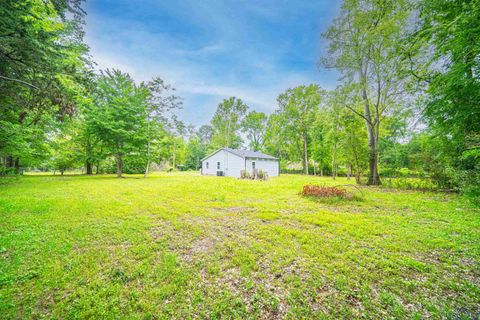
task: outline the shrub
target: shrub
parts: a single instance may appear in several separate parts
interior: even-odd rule
[[[430,190],[434,191],[439,189],[438,185],[430,179],[412,178],[386,178],[382,180],[382,187],[398,189],[417,190]]]
[[[263,180],[268,180],[269,178],[268,172],[261,170],[257,170],[259,171],[254,170],[253,174],[249,174],[251,173],[247,170],[241,170],[240,173],[240,179],[244,179]]]
[[[264,174],[265,173],[261,170],[260,169],[257,173],[257,179],[262,180],[263,180]]]
[[[303,188],[302,195],[306,196],[323,197],[346,197],[348,192],[344,189],[339,188],[335,187],[330,187],[314,185],[305,185]]]
[[[268,172],[261,170],[260,170],[257,172],[256,179],[261,180],[265,180],[265,181],[269,179],[269,177]]]
[[[16,168],[11,167],[7,168],[6,168],[2,166],[0,168],[0,176],[14,176],[19,174],[19,173]]]
[[[249,171],[245,170],[241,170],[240,174],[240,178],[243,179],[250,179],[251,177]]]

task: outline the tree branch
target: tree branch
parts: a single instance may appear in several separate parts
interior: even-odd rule
[[[365,116],[358,112],[354,109],[349,106],[350,105],[345,104],[345,108],[346,107],[354,113],[362,118],[366,121],[367,121],[368,124],[372,125],[371,121],[365,117]]]
[[[25,81],[17,79],[7,77],[0,75],[0,78],[9,81],[11,81],[20,83],[35,89],[40,90],[38,87]]]

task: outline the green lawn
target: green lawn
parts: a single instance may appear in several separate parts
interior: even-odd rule
[[[298,195],[304,184],[347,184],[347,180],[286,175],[266,181],[249,181],[177,173],[155,175],[145,179],[135,175],[122,180],[109,176],[34,176],[0,180],[0,318],[155,318],[382,318],[476,318],[480,311],[480,211],[457,195],[363,188],[364,199],[317,201]]]

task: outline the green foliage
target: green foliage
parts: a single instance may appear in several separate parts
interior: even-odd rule
[[[92,103],[87,106],[87,111],[85,114],[85,121],[98,138],[102,140],[111,155],[116,157],[118,169],[118,175],[121,176],[122,172],[122,157],[134,152],[138,153],[141,150],[145,150],[147,143],[147,119],[146,100],[148,93],[142,88],[137,86],[129,75],[123,73],[118,70],[105,70],[98,79],[96,92],[94,93]]]
[[[73,115],[76,111],[75,96],[89,71],[89,63],[86,57],[87,49],[82,40],[82,25],[84,12],[80,9],[80,1],[75,0],[39,1],[19,1],[5,0],[0,7],[0,31],[1,35],[0,48],[0,157],[6,159],[13,158],[15,162],[24,167],[37,165],[44,159],[46,132],[55,119]],[[8,164],[13,161],[5,161],[2,165]]]
[[[479,75],[480,69],[480,48],[478,44],[480,37],[480,26],[478,22],[480,18],[480,6],[478,1],[466,1],[448,2],[440,0],[422,1],[423,8],[420,18],[421,25],[417,37],[426,42],[426,46],[432,46],[434,51],[432,59],[428,62],[432,71],[429,77],[428,96],[425,113],[428,119],[434,124],[450,135],[459,143],[464,143],[458,148],[465,148],[466,138],[472,135],[478,135],[480,128],[480,79]],[[441,69],[436,67],[441,64]]]
[[[365,133],[365,124],[357,117],[348,110],[342,107],[339,120],[340,124],[339,141],[339,147],[340,159],[349,166],[351,167],[352,173],[356,178],[357,183],[360,183],[360,178],[367,169],[368,157],[368,147],[367,136]]]
[[[263,112],[252,111],[247,114],[242,122],[242,131],[246,134],[249,141],[249,148],[254,151],[258,151],[261,150],[264,144],[265,134],[267,121],[267,117]]]
[[[271,137],[273,135],[277,135],[275,147],[279,148],[276,154],[282,154],[287,157],[283,158],[292,161],[303,161],[304,170],[308,171],[309,147],[311,142],[310,137],[313,130],[311,124],[314,122],[325,92],[325,91],[318,86],[313,84],[308,86],[300,86],[286,91],[278,96],[277,100],[278,106],[276,111],[269,121],[267,137]]]
[[[242,100],[234,97],[229,98],[224,100],[219,104],[215,113],[211,121],[212,129],[213,127],[212,143],[214,147],[225,147],[238,148],[243,142],[239,134],[243,120],[246,114],[248,107]]]
[[[198,130],[196,133],[201,143],[205,145],[209,145],[211,143],[214,130],[210,125],[202,125]]]
[[[433,135],[437,149],[432,153],[435,158],[441,156],[445,165],[437,170],[440,184],[460,189],[476,198],[478,202],[480,192],[479,181],[480,158],[476,154],[480,147],[480,49],[478,45],[480,38],[480,27],[478,23],[480,16],[480,6],[478,1],[461,1],[451,2],[439,0],[421,2],[421,12],[417,28],[412,35],[414,48],[421,52],[428,52],[427,58],[421,56],[412,58],[413,67],[420,82],[426,85],[426,93],[424,115]]]
[[[432,190],[434,191],[439,189],[439,185],[430,179],[426,178],[420,178],[402,177],[400,178],[385,178],[382,186],[388,188],[400,189],[415,190]]]
[[[407,37],[407,33],[411,4],[409,0],[391,1],[351,0],[343,0],[341,8],[341,12],[323,36],[328,42],[328,54],[321,60],[324,67],[335,68],[342,73],[344,81],[341,88],[340,101],[345,107],[365,121],[369,152],[368,158],[369,164],[368,184],[377,185],[381,183],[378,172],[379,158],[379,145],[381,134],[381,125],[385,117],[395,108],[403,104],[405,98],[404,93],[410,86],[410,80],[405,65],[402,45]]]
[[[59,171],[63,175],[66,170],[78,168],[81,164],[80,160],[80,156],[82,153],[79,149],[80,145],[77,143],[76,138],[77,134],[75,130],[74,123],[70,122],[67,122],[59,128],[59,130],[52,134],[50,141],[51,155],[49,162],[51,168],[55,171]]]
[[[201,166],[201,160],[207,155],[208,145],[203,143],[201,139],[196,134],[190,138],[186,147],[185,163],[184,164],[186,170],[198,170]]]

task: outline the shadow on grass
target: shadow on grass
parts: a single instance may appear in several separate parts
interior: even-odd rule
[[[159,176],[149,176],[146,178],[143,177],[143,175],[139,176],[134,175],[128,176],[130,175],[119,177],[114,174],[96,174],[92,175],[80,174],[73,174],[55,175],[51,174],[39,175],[29,175],[27,174],[22,176],[31,179],[37,179],[60,180],[71,180],[72,178],[79,179],[91,179],[96,181],[105,180],[125,180],[123,179],[132,180],[153,179],[162,178]],[[17,180],[21,179],[17,176]]]
[[[358,203],[362,203],[366,201],[365,197],[358,196],[354,195],[348,195],[344,197],[338,196],[323,197],[313,196],[304,195],[300,194],[302,197],[307,199],[316,203],[323,204],[339,206],[347,206]]]
[[[18,176],[0,176],[0,185],[7,185],[14,184],[20,181],[20,177]]]

